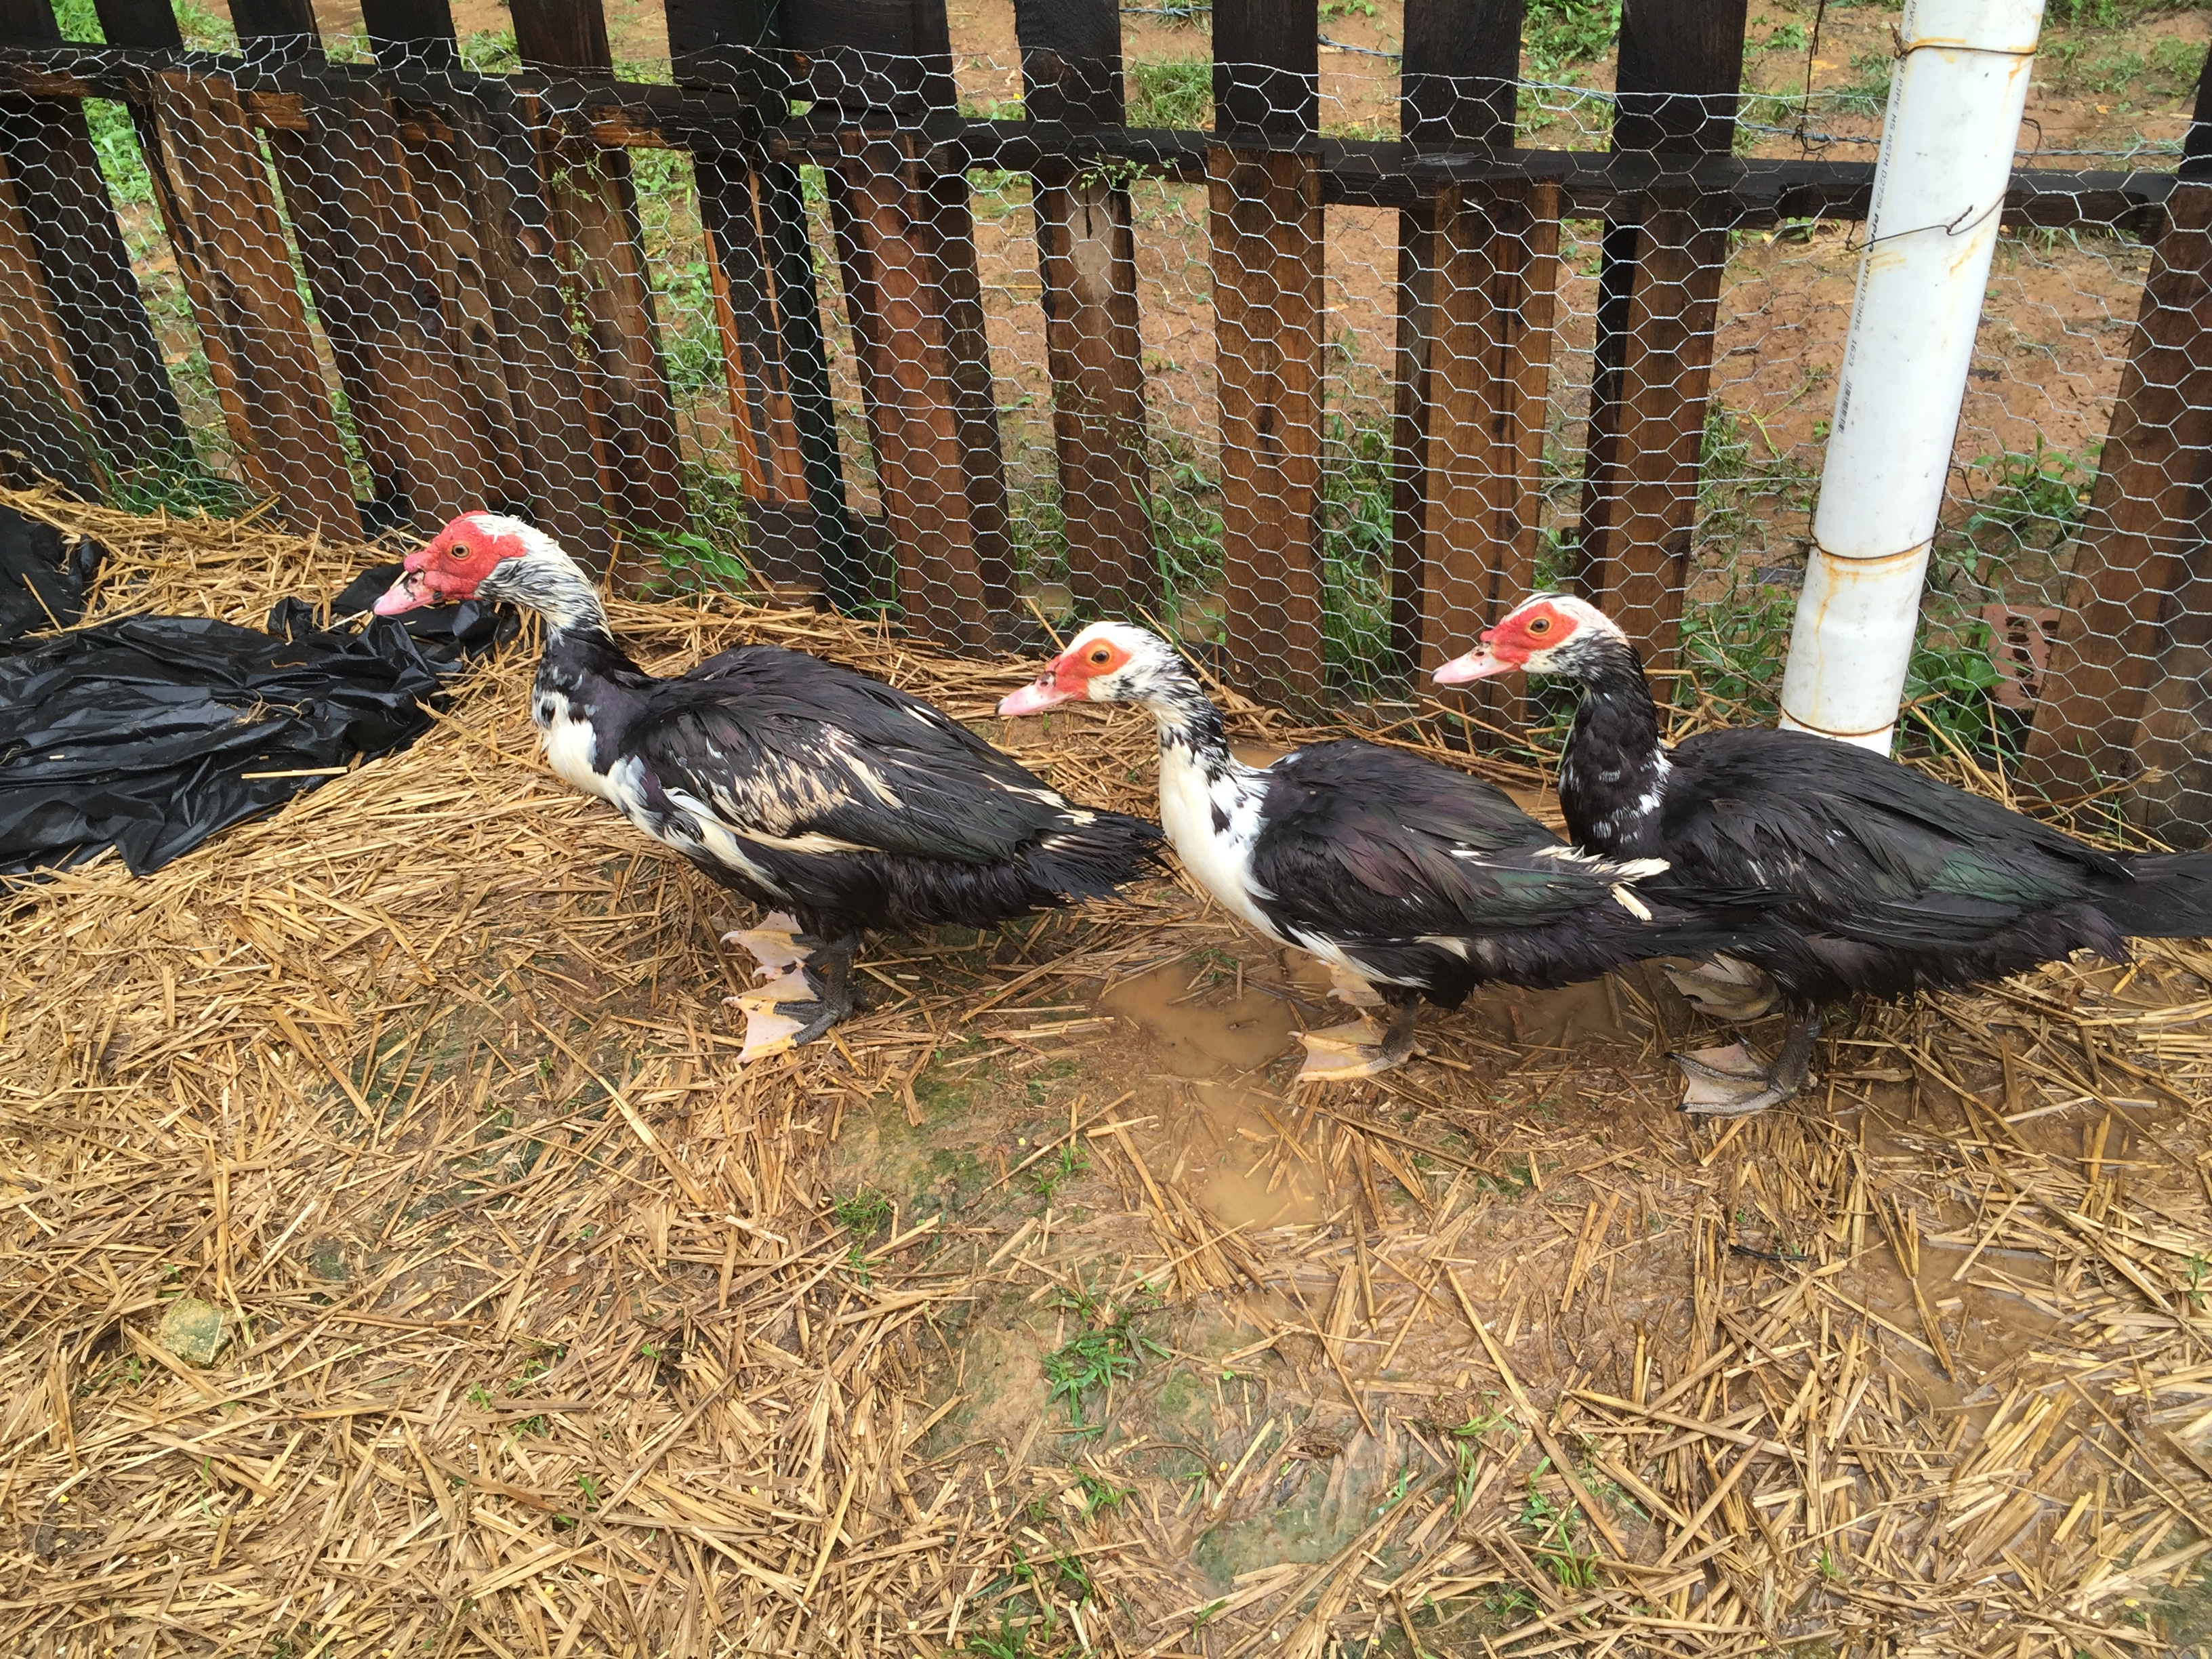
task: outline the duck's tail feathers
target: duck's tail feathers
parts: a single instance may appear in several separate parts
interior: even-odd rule
[[[1108,897],[1119,887],[1158,870],[1164,835],[1157,825],[1130,816],[1098,810],[1070,814],[1064,823],[1042,835],[1024,864],[1024,873],[1033,881],[1071,898],[1086,899]]]
[[[2129,860],[2135,881],[2107,887],[2100,895],[2100,907],[2121,933],[2135,937],[2190,939],[2212,937],[2212,848],[2191,853],[2139,855]]]

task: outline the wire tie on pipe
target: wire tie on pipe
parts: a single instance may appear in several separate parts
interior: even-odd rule
[[[1932,230],[1941,230],[1948,237],[1972,232],[1995,213],[2002,211],[2004,198],[2001,195],[1995,203],[1978,212],[1970,205],[1952,221],[1946,223],[1931,223],[1875,237],[1863,243],[1854,244],[1847,238],[1845,247],[1847,252],[1863,253],[1881,244]]]

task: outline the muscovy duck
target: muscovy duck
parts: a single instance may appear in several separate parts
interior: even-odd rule
[[[1775,1062],[1761,1067],[1739,1046],[1704,1058],[1676,1056],[1691,1077],[1685,1109],[1736,1115],[1790,1098],[1806,1082],[1822,1007],[1856,992],[1890,999],[1919,988],[1959,988],[2019,972],[2085,947],[2121,961],[2128,936],[2191,938],[2212,933],[2212,854],[2128,854],[2108,852],[1873,752],[1813,734],[1761,727],[1702,732],[1669,748],[1638,653],[1617,625],[1585,601],[1545,592],[1528,599],[1481,635],[1481,645],[1436,672],[1439,683],[1461,684],[1515,670],[1577,680],[1584,689],[1559,772],[1558,792],[1576,845],[1594,856],[1667,860],[1667,872],[1639,890],[1653,900],[1698,895],[1752,907],[1779,925],[1759,928],[1686,991],[1716,1011],[1747,1018],[1757,1006],[1729,1006],[1729,988],[1750,981],[1740,963],[1764,970],[1794,1018]]]
[[[756,645],[719,653],[678,678],[659,678],[641,671],[614,641],[592,582],[550,536],[514,517],[477,512],[458,518],[406,560],[404,573],[374,607],[382,615],[474,598],[508,602],[540,613],[546,632],[532,711],[551,769],[574,787],[611,802],[635,825],[744,898],[774,912],[759,932],[734,933],[777,978],[734,1001],[749,1012],[749,1058],[811,1041],[853,1011],[852,965],[865,928],[902,930],[944,922],[981,927],[1080,898],[1104,896],[1157,863],[1160,831],[1135,817],[1077,806],[943,711],[888,684],[784,647]]]
[[[1031,684],[1001,702],[1001,715],[1030,714],[1072,700],[1142,704],[1158,723],[1161,822],[1188,870],[1216,900],[1267,938],[1306,950],[1332,969],[1345,1000],[1392,1010],[1386,1032],[1364,1020],[1304,1037],[1310,1054],[1300,1080],[1370,1076],[1409,1058],[1421,1000],[1453,1009],[1486,981],[1545,988],[1593,979],[1634,958],[1723,950],[1735,938],[1702,903],[1652,906],[1634,884],[1664,867],[1657,860],[1618,861],[1579,855],[1488,782],[1401,751],[1356,740],[1326,741],[1253,768],[1231,755],[1220,714],[1167,643],[1143,629],[1109,622],[1091,625]]]

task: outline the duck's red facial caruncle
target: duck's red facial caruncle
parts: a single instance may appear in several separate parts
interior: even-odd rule
[[[505,560],[526,552],[510,527],[514,522],[488,513],[466,514],[451,521],[430,541],[408,556],[399,579],[377,601],[374,608],[377,615],[395,616],[424,606],[460,602],[474,597],[482,581]]]
[[[1032,714],[1070,701],[1092,700],[1106,681],[1131,662],[1131,652],[1106,631],[1112,624],[1099,624],[1087,630],[1048,665],[1036,681],[1003,699],[998,711],[1002,717]]]
[[[1584,628],[1586,618],[1576,613],[1590,610],[1579,602],[1540,595],[1526,601],[1481,635],[1481,644],[1461,657],[1437,668],[1433,678],[1441,684],[1465,684],[1511,672],[1546,672],[1553,666],[1554,653]]]

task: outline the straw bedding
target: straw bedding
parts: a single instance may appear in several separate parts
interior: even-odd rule
[[[1251,1182],[1319,1195],[1311,1219],[1273,1226],[1224,1218],[1185,1156],[1194,1084],[1156,1078],[1158,1051],[1091,1011],[1102,986],[1179,961],[1200,1015],[1265,965],[1219,917],[1173,884],[998,937],[879,940],[867,957],[878,1001],[832,1042],[742,1072],[721,997],[747,970],[719,947],[727,900],[544,772],[526,720],[527,641],[472,678],[416,749],[358,769],[142,881],[106,859],[16,893],[0,945],[1,1651],[33,1655],[573,1655],[1463,1652],[2144,1654],[2204,1639],[2212,1466],[2212,951],[2155,944],[2130,969],[2064,965],[1973,995],[1866,1014],[1823,1048],[1821,1090],[1795,1109],[1710,1131],[1674,1114],[1662,1056],[1685,1018],[1640,976],[1607,989],[1618,1029],[1592,1044],[1526,1036],[1515,1000],[1433,1025],[1429,1061],[1366,1085],[1295,1096],[1250,1078]],[[113,550],[93,614],[152,608],[256,623],[284,592],[332,593],[368,556],[240,526],[162,522],[15,496]],[[926,657],[878,627],[720,600],[616,605],[617,633],[663,671],[739,639],[777,640],[881,673],[980,722],[1021,667]],[[1005,1139],[981,1194],[875,1223],[838,1197],[862,1141],[965,1133],[1059,1074],[1066,1133]],[[1141,811],[1151,787],[1149,728],[1089,714],[1004,735],[1072,794]],[[1085,1332],[1145,1334],[1077,1437],[1042,1358]],[[1240,736],[1294,741],[1284,719],[1240,705]],[[1059,1159],[1069,1183],[1025,1200],[1037,1158]]]

